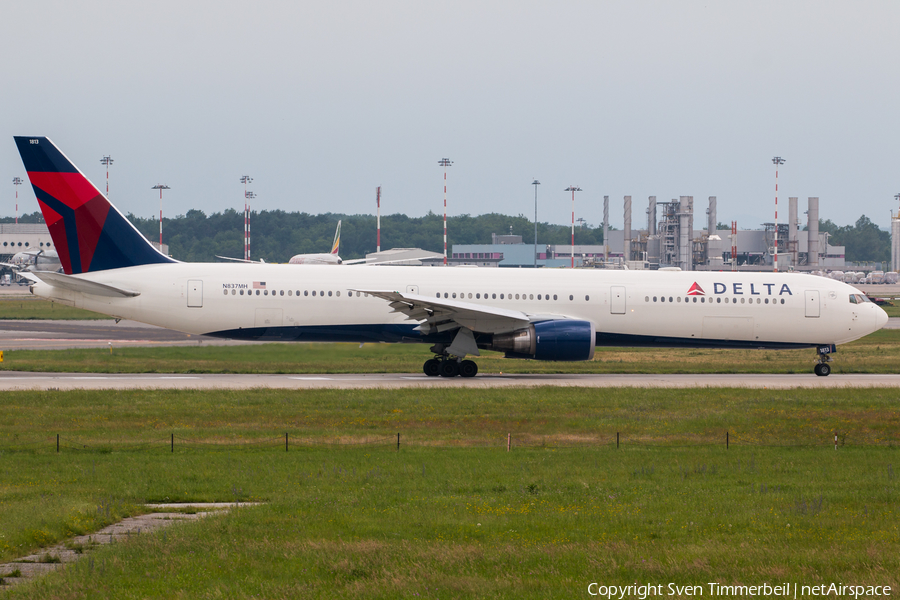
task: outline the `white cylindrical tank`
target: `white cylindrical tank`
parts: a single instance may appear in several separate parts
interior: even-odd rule
[[[631,260],[631,216],[632,218],[631,210],[632,200],[630,195],[628,196],[624,196],[624,239],[623,250],[624,260],[629,261]]]
[[[819,197],[808,197],[808,265],[813,267],[818,266],[819,262]]]

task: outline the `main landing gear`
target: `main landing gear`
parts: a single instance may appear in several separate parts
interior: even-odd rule
[[[468,377],[474,377],[479,370],[476,362],[469,360],[462,360],[449,356],[439,355],[426,361],[423,366],[423,372],[428,376],[432,376],[453,377],[457,376]]]
[[[817,376],[828,376],[832,369],[828,363],[834,360],[830,357],[830,353],[835,351],[836,349],[834,345],[817,346],[817,358],[818,362],[814,368],[814,371]]]

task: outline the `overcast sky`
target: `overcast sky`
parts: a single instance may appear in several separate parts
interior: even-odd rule
[[[422,214],[443,211],[443,156],[455,161],[448,174],[448,214],[500,212],[534,217],[534,178],[540,179],[538,220],[568,224],[572,198],[563,189],[577,184],[576,215],[597,226],[602,220],[602,197],[609,195],[611,224],[621,228],[623,195],[633,195],[635,227],[645,227],[647,197],[695,196],[695,226],[703,226],[708,196],[718,197],[718,220],[749,229],[774,219],[774,155],[787,159],[779,174],[779,218],[787,220],[787,196],[799,196],[802,221],[808,196],[819,196],[821,217],[848,225],[864,214],[887,230],[900,188],[900,3],[893,1],[543,1],[209,1],[99,2],[63,1],[4,2],[0,57],[0,215],[14,214],[14,176],[26,177],[12,135],[48,135],[102,191],[106,174],[99,159],[111,154],[110,197],[122,211],[150,217],[160,210],[156,183],[172,187],[164,196],[164,214],[177,215],[195,207],[209,213],[243,207],[242,174],[253,176],[254,209],[375,214],[375,186],[383,187],[382,213]],[[29,186],[20,186],[20,212],[32,212],[37,206]]]

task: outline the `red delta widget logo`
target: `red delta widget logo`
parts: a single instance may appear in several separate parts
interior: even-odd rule
[[[719,295],[729,293],[736,295],[765,295],[769,296],[778,295],[794,295],[787,284],[782,284],[778,290],[777,294],[772,290],[778,286],[774,283],[752,283],[748,284],[740,282],[731,283],[732,288],[729,292],[729,287],[726,283],[715,282],[713,285],[713,295]],[[688,296],[706,296],[705,292],[697,282],[693,282],[687,293]]]

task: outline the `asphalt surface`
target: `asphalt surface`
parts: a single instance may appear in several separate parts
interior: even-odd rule
[[[219,345],[231,345],[248,343],[227,340],[206,336],[197,336],[133,321],[123,320],[118,323],[111,320],[0,320],[0,350],[41,349],[47,350],[81,348],[144,346],[176,346],[206,344]]]
[[[474,378],[433,378],[418,374],[289,375],[263,375],[255,374],[221,375],[135,374],[78,374],[2,372],[0,376],[0,391],[25,390],[178,389],[318,389],[403,388],[474,388],[535,387],[542,386],[608,388],[612,387],[667,388],[705,388],[720,387],[782,389],[810,388],[815,389],[889,387],[900,388],[900,375],[850,375],[836,374],[826,377],[818,377],[812,374],[778,375],[591,375],[527,374],[479,375]]]

